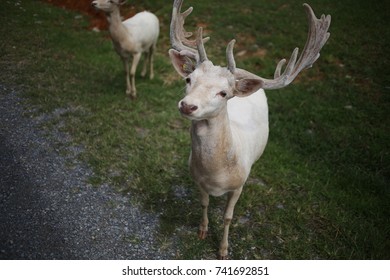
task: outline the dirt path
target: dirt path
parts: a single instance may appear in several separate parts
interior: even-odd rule
[[[0,259],[167,259],[175,257],[173,248],[162,250],[158,237],[159,215],[146,213],[130,204],[129,198],[113,192],[110,186],[104,185],[96,187],[88,183],[88,178],[93,174],[87,165],[77,160],[77,155],[83,148],[72,145],[70,137],[61,133],[56,129],[49,131],[41,129],[41,125],[66,113],[68,109],[57,109],[53,113],[32,117],[33,108],[24,106],[22,94],[0,85]],[[65,152],[58,149],[59,145],[68,147]]]

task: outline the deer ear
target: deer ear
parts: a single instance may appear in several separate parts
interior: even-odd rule
[[[263,81],[258,79],[242,79],[237,81],[236,80],[236,85],[234,95],[240,97],[245,97],[250,95],[257,91],[263,87]]]
[[[171,61],[175,69],[182,77],[186,77],[190,75],[195,69],[196,68],[196,64],[194,60],[192,58],[185,54],[183,54],[173,49],[169,49],[169,55],[171,59]]]

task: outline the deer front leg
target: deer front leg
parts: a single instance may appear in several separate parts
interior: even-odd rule
[[[209,198],[209,194],[206,192],[201,188],[200,187],[201,198],[202,214],[202,218],[201,223],[199,227],[199,231],[198,236],[200,239],[205,239],[207,236],[209,219],[208,221],[208,212]]]
[[[132,63],[130,75],[131,81],[131,88],[130,97],[133,99],[137,98],[136,97],[136,93],[135,78],[136,70],[141,57],[141,53],[137,53],[135,54],[134,54]]]
[[[242,187],[238,188],[240,189],[228,193],[228,197],[224,215],[224,231],[220,246],[218,258],[222,260],[223,260],[227,259],[228,253],[228,241],[229,229],[231,222],[233,216],[234,208],[239,198],[242,191]]]

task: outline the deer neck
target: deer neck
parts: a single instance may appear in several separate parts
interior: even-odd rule
[[[131,35],[129,31],[124,25],[121,18],[119,8],[116,8],[111,12],[106,15],[109,25],[109,32],[113,41],[115,45],[121,45],[122,43],[127,41]]]
[[[211,119],[199,121],[193,121],[191,129],[192,147],[192,163],[193,167],[200,169],[204,172],[211,173],[233,167],[237,165],[237,155],[235,146],[233,140],[227,109],[216,117]]]

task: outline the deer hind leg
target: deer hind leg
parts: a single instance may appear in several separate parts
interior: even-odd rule
[[[201,188],[200,187],[201,196],[202,216],[201,224],[200,224],[199,228],[198,237],[201,239],[205,239],[207,236],[209,219],[208,221],[208,212],[209,198],[209,194],[206,192]]]
[[[153,44],[150,49],[148,55],[149,58],[148,59],[150,66],[150,79],[153,79],[154,77],[154,71],[153,67],[154,61],[154,55],[156,47],[156,44]]]
[[[154,77],[153,63],[154,57],[155,47],[156,47],[154,43],[146,53],[145,52],[145,57],[143,67],[141,74],[142,77],[145,77],[147,72],[147,68],[149,65],[149,73],[150,79],[153,79]]]
[[[222,260],[227,259],[228,253],[228,241],[229,229],[231,222],[233,216],[234,208],[239,198],[242,191],[242,187],[238,188],[240,189],[228,193],[228,197],[224,215],[224,230],[222,240],[221,240],[218,258]]]
[[[134,54],[132,63],[130,75],[131,81],[131,89],[130,93],[128,93],[132,99],[135,99],[136,97],[136,93],[135,78],[136,70],[141,57],[141,53],[138,53]]]
[[[141,77],[145,78],[144,77],[146,76],[147,72],[147,67],[150,62],[150,52],[146,52],[144,58],[143,69],[142,67]]]

